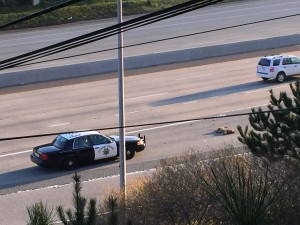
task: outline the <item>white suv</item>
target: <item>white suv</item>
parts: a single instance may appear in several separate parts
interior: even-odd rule
[[[257,68],[257,76],[260,76],[263,80],[267,80],[271,78],[275,78],[277,82],[281,83],[285,80],[287,76],[290,76],[300,74],[300,58],[299,58],[295,56],[281,55],[277,55],[275,56],[268,56],[262,57],[259,61]]]

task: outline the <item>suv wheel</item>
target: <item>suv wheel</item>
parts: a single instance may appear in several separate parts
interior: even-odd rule
[[[281,83],[285,81],[286,77],[285,73],[284,72],[280,72],[277,74],[276,81],[279,83]]]

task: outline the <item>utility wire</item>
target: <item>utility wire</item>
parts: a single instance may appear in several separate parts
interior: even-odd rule
[[[44,57],[46,52],[46,55],[57,53],[57,48],[59,52],[60,51],[61,51],[69,49],[71,44],[73,44],[72,48],[73,47],[76,47],[82,45],[84,40],[86,44],[91,42],[91,38],[97,37],[99,33],[103,36],[100,36],[101,39],[114,35],[118,33],[119,33],[121,25],[117,24],[109,27],[80,36],[54,45],[25,54],[24,54],[26,58],[26,55],[30,56],[31,54],[31,58],[27,57],[27,59],[33,59],[33,54],[37,55],[37,57]],[[191,3],[192,4],[195,4],[192,0],[188,6],[186,6],[186,3],[182,4],[179,6],[175,6],[168,9],[159,11],[160,13],[156,12],[145,16],[144,15],[142,20],[141,17],[122,23],[122,26],[123,32],[131,26],[142,25],[138,23],[143,23],[148,21],[149,19],[154,18],[154,19],[158,16],[162,15],[171,11],[171,12],[178,9],[177,8],[189,7]],[[1,66],[1,61],[0,64]]]
[[[24,136],[20,136],[5,138],[1,138],[0,141],[5,141],[23,139],[30,138],[43,137],[57,135],[64,133],[73,133],[85,131],[93,131],[97,130],[98,131],[111,130],[123,128],[130,128],[141,127],[159,125],[172,124],[190,122],[195,122],[205,120],[217,119],[234,117],[238,117],[248,115],[260,114],[265,113],[274,113],[278,112],[291,111],[300,110],[300,107],[294,107],[296,108],[291,108],[272,110],[260,110],[256,112],[252,111],[253,112],[235,114],[214,116],[204,117],[189,119],[182,120],[166,121],[153,123],[149,123],[130,125],[122,127],[118,126],[114,127],[99,128],[70,131],[41,134]]]
[[[71,1],[64,2],[48,8],[44,10],[40,11],[30,15],[22,17],[16,20],[10,22],[3,25],[0,25],[0,30],[23,22],[34,18],[45,14],[56,10],[67,6],[70,5],[77,3],[84,0],[69,0]]]
[[[28,62],[28,61],[43,57],[64,51],[106,38],[117,34],[123,32],[139,27],[154,23],[163,20],[185,13],[201,8],[212,5],[225,0],[192,0],[187,2],[162,10],[152,13],[130,20],[126,21],[122,23],[88,33],[65,41],[60,42],[56,44],[45,47],[31,52],[20,55],[6,60],[0,61],[0,70],[11,68],[18,65]]]
[[[187,37],[209,33],[223,30],[241,27],[260,23],[273,21],[283,19],[299,16],[300,16],[300,14],[292,14],[292,15],[277,17],[270,19],[263,20],[252,22],[236,25],[219,28],[214,29],[205,31],[192,33],[184,35],[175,36],[167,38],[150,41],[135,44],[123,46],[123,49],[133,47],[149,44],[155,43],[172,40]],[[15,66],[17,67],[29,65],[32,65],[46,62],[50,62],[58,60],[66,59],[71,58],[93,54],[99,53],[116,50],[120,48],[116,47],[115,48],[111,48],[102,50],[85,53],[78,54],[69,56],[61,57],[53,59],[46,60],[30,63],[26,63],[21,65]]]

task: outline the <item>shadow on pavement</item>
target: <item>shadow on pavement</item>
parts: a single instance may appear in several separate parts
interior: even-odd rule
[[[273,80],[268,80],[270,81],[258,81],[231,86],[218,89],[215,89],[196,93],[177,97],[163,100],[151,103],[150,102],[150,106],[154,107],[170,105],[174,104],[178,104],[187,102],[199,100],[206,99],[219,96],[224,96],[232,94],[237,93],[248,91],[263,89],[267,88],[271,89],[276,86],[280,85],[282,85],[277,83]],[[297,80],[299,80],[299,78],[293,77],[294,78],[289,78],[284,84],[295,82]]]
[[[56,185],[62,185],[67,184],[72,182],[72,177],[76,170],[70,171],[66,171],[62,169],[58,168],[45,168],[37,166],[26,168],[1,174],[0,175],[0,195],[13,192],[21,191]],[[114,159],[107,160],[101,160],[88,165],[82,165],[77,168],[76,172],[84,177],[84,180],[92,179],[96,177],[111,176],[119,173],[119,169],[118,165]],[[102,168],[96,171],[95,169],[106,166],[112,165],[116,164],[117,166],[106,168]]]

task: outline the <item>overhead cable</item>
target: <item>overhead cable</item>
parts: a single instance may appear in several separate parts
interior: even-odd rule
[[[156,40],[139,43],[136,44],[126,45],[122,47],[123,49],[133,47],[149,44],[156,43],[164,41],[172,40],[191,36],[204,34],[223,30],[241,27],[260,23],[273,21],[283,19],[299,16],[300,16],[300,14],[292,14],[292,15],[277,17],[269,19],[252,22],[237,25],[229,26],[221,28],[218,28],[210,30],[192,33],[183,35],[175,36],[167,38],[159,39]],[[29,63],[25,63],[15,67],[30,65],[32,65],[47,62],[51,62],[53,61],[71,58],[93,54],[116,50],[120,48],[116,47],[115,48],[103,49],[104,50],[95,51],[68,56],[56,58],[55,59],[43,60],[37,62]]]
[[[114,127],[99,128],[89,129],[70,131],[57,132],[53,133],[40,134],[23,136],[19,136],[4,138],[0,138],[0,142],[2,141],[6,141],[22,139],[33,138],[50,136],[57,135],[64,133],[73,133],[87,131],[93,131],[98,130],[96,131],[112,130],[117,129],[124,128],[128,129],[129,128],[141,127],[159,125],[173,124],[177,124],[189,122],[195,122],[205,120],[218,119],[234,117],[238,117],[248,115],[258,114],[269,113],[274,113],[278,112],[291,111],[300,110],[300,107],[293,107],[295,108],[291,108],[272,110],[260,110],[256,112],[252,111],[252,112],[243,113],[226,115],[220,115],[205,117],[195,118],[191,119],[179,120],[167,121],[151,123],[137,124],[133,125],[129,125],[122,127],[118,126]]]
[[[32,60],[51,55],[60,52],[64,51],[87,44],[109,37],[117,34],[123,32],[163,20],[185,13],[201,8],[212,5],[225,0],[192,0],[187,2],[174,6],[152,13],[136,18],[129,20],[119,24],[113,25],[109,27],[98,30],[52,45],[33,51],[11,58],[6,60],[0,61],[0,70],[11,68],[23,64]]]

